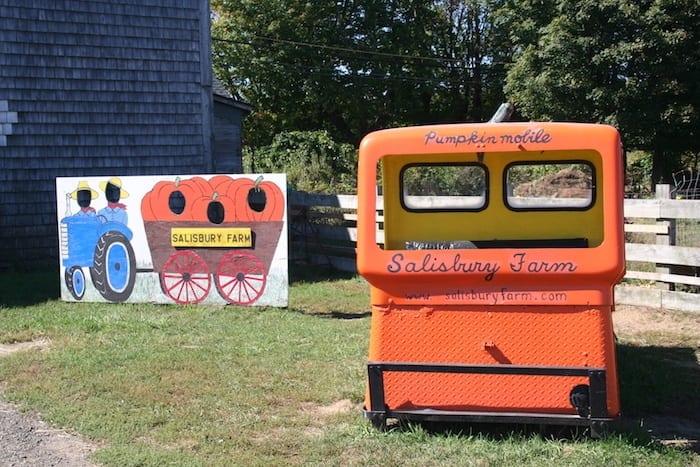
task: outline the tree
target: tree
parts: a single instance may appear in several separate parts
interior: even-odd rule
[[[502,72],[491,81],[493,64],[489,51],[491,28],[489,10],[483,0],[462,1],[440,0],[429,2],[417,0],[320,0],[313,2],[294,0],[212,0],[213,12],[214,65],[217,75],[232,90],[255,107],[246,122],[245,144],[256,147],[270,144],[274,135],[282,131],[311,131],[325,128],[336,141],[357,145],[362,137],[370,131],[386,127],[428,123],[483,120],[501,102]]]
[[[434,2],[434,9],[441,18],[435,29],[433,46],[439,55],[448,57],[443,74],[443,86],[435,88],[435,100],[448,104],[439,106],[435,109],[443,116],[434,120],[458,122],[487,120],[502,101],[502,88],[505,75],[502,58],[494,46],[498,42],[494,37],[493,21],[489,1],[438,0]]]
[[[653,152],[653,181],[669,180],[683,153],[700,151],[698,103],[700,99],[700,55],[697,44],[700,39],[700,4],[695,0],[504,0],[495,14],[500,18],[499,27],[509,31],[514,54],[514,63],[508,72],[505,93],[523,115],[531,119],[587,121],[613,124],[620,129],[627,147]],[[523,24],[519,24],[523,17],[528,18]]]

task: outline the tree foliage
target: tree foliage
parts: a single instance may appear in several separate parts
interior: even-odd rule
[[[215,73],[231,90],[253,105],[254,111],[245,121],[244,144],[253,150],[271,146],[275,135],[285,132],[326,130],[331,140],[356,146],[366,133],[380,128],[421,124],[487,120],[504,99],[516,105],[516,118],[609,123],[621,130],[626,147],[653,153],[653,180],[668,179],[683,160],[697,160],[700,148],[698,103],[700,99],[699,0],[400,0],[212,0]]]
[[[697,105],[700,101],[699,73],[700,53],[697,45],[700,38],[700,3],[696,0],[572,0],[526,1],[506,0],[496,12],[500,25],[509,31],[514,53],[514,64],[509,70],[505,92],[522,114],[531,119],[580,121],[608,123],[620,128],[628,147],[652,152],[654,157],[654,181],[669,180],[683,153],[700,151],[698,128],[700,121]],[[521,23],[523,16],[529,19]]]
[[[392,126],[444,122],[484,120],[501,101],[503,66],[488,63],[491,26],[489,11],[484,1],[354,0],[319,0],[312,2],[293,0],[212,0],[214,19],[212,28],[215,72],[230,88],[255,107],[246,121],[246,144],[257,146],[269,144],[274,135],[282,131],[304,131],[326,129],[335,140],[356,145],[367,132]]]
[[[335,143],[326,131],[301,132],[292,131],[277,134],[270,145],[257,148],[249,148],[245,149],[246,169],[252,172],[263,172],[286,173],[288,185],[293,189],[312,193],[353,193],[356,186],[356,150],[353,145]]]
[[[482,167],[473,165],[447,164],[438,164],[440,165],[411,166],[402,172],[402,187],[404,194],[427,196],[478,196],[486,191],[486,174]]]

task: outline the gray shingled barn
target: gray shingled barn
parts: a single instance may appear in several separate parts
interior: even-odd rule
[[[251,109],[222,90],[213,96],[209,1],[201,0],[0,0],[0,271],[58,267],[58,247],[55,199],[55,178],[62,176],[109,176],[241,172],[241,120]]]

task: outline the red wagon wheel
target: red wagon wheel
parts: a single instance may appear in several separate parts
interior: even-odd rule
[[[179,251],[170,256],[164,264],[160,273],[161,285],[164,292],[176,302],[181,304],[198,303],[205,299],[209,293],[211,285],[211,281],[209,269],[202,257],[191,251]]]
[[[218,264],[215,279],[217,289],[222,297],[231,303],[242,305],[250,304],[257,300],[263,293],[266,283],[266,271],[264,265],[255,255],[245,252],[238,252],[234,251],[226,254]]]

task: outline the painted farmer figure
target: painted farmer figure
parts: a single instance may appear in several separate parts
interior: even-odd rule
[[[97,214],[104,217],[109,221],[120,222],[127,225],[127,220],[126,205],[119,202],[120,199],[128,197],[129,193],[122,189],[122,183],[120,178],[116,177],[112,177],[107,182],[100,182],[100,187],[105,193],[108,203],[108,205],[100,210]]]
[[[74,215],[77,216],[84,216],[91,217],[96,216],[96,212],[94,208],[90,206],[92,200],[98,198],[98,192],[90,187],[87,181],[80,181],[76,189],[72,192],[70,194],[71,199],[76,200],[81,210]]]

